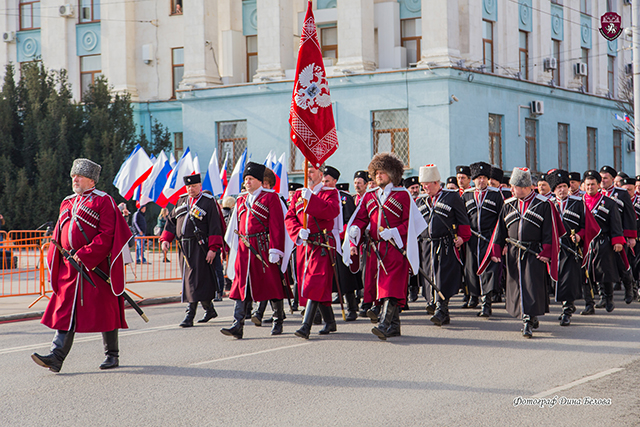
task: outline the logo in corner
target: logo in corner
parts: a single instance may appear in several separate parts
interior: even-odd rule
[[[614,12],[608,12],[600,17],[601,23],[601,27],[599,30],[602,36],[608,41],[612,41],[618,38],[621,34],[623,30],[621,26],[621,16]]]

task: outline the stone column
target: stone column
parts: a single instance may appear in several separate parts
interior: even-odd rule
[[[351,71],[372,71],[376,69],[375,58],[374,19],[374,0],[338,0],[338,5],[337,9],[338,17],[337,27],[338,35],[338,60],[336,66],[341,69],[347,69]]]
[[[48,68],[56,70],[65,69],[69,69],[69,64],[70,54],[75,56],[75,52],[69,52],[69,39],[71,31],[75,30],[75,25],[77,14],[76,12],[73,17],[68,18],[59,16],[59,12],[60,2],[55,0],[40,0],[41,14],[41,50],[43,62]]]
[[[218,23],[220,36],[218,46],[219,55],[218,56],[220,73],[223,84],[238,83],[243,82],[242,76],[245,74],[246,42],[242,31],[242,3],[234,0],[218,0]]]
[[[180,88],[182,89],[207,87],[221,84],[220,76],[217,61],[219,61],[220,53],[218,47],[218,39],[217,0],[193,0],[184,4],[183,12],[184,28],[184,73]]]
[[[258,67],[253,81],[258,81],[274,79],[281,79],[285,77],[285,70],[295,68],[293,44],[293,0],[259,0],[257,4],[258,22]]]
[[[120,0],[101,0],[101,19],[100,23],[101,35],[101,52],[102,72],[108,79],[109,85],[113,87],[114,92],[124,94],[130,94],[133,100],[138,100],[138,92],[136,86],[136,57],[140,58],[141,51],[136,56],[135,21],[135,7],[134,2],[124,2]],[[158,47],[154,45],[154,51]]]
[[[438,0],[422,0],[422,37],[421,46],[422,54],[418,66],[434,63],[441,65],[448,65],[453,62],[457,62],[460,58],[459,14],[458,1],[450,0],[446,1]]]

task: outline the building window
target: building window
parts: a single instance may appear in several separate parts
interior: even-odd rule
[[[615,62],[615,57],[613,56],[607,56],[608,60],[607,64],[608,64],[607,74],[608,80],[608,88],[609,94],[610,94],[612,98],[615,94],[615,82],[614,78]]]
[[[593,128],[587,127],[587,146],[588,168],[595,170],[597,167],[597,129]]]
[[[532,119],[525,119],[525,147],[526,167],[530,169],[532,173],[536,173],[538,171],[537,166],[537,121]]]
[[[618,130],[613,130],[613,165],[614,169],[618,170],[618,171],[622,169],[622,132]]]
[[[422,27],[421,18],[414,18],[410,19],[405,19],[401,20],[401,46],[406,48],[406,53],[407,65],[413,67],[421,59],[421,49]]]
[[[561,84],[560,73],[561,65],[560,67],[561,59],[561,42],[557,40],[553,40],[553,56],[556,60],[556,69],[552,70],[552,77],[554,81],[555,85],[560,86]]]
[[[483,63],[487,68],[487,70],[491,72],[495,72],[494,68],[493,51],[493,22],[485,20],[483,20]]]
[[[81,83],[81,97],[89,90],[90,86],[94,84],[96,79],[101,75],[101,55],[92,55],[90,56],[84,56],[80,57]]]
[[[589,92],[589,80],[588,75],[590,71],[589,62],[589,49],[583,48],[581,50],[581,62],[587,64],[587,75],[585,76],[581,76],[582,85],[584,88],[584,92]]]
[[[183,133],[181,132],[176,132],[172,135],[174,135],[174,157],[179,160],[182,156],[184,151],[183,140]]]
[[[171,49],[172,53],[172,99],[176,99],[176,92],[183,77],[184,73],[184,48],[175,48]]]
[[[20,0],[20,7],[19,11],[20,17],[20,30],[27,30],[40,28],[40,1],[26,0]]]
[[[170,0],[171,2],[171,10],[170,14],[173,15],[182,15],[183,11],[183,1],[181,0]]]
[[[79,0],[79,8],[80,12],[79,16],[80,20],[80,23],[95,22],[100,20],[100,0]]]
[[[519,66],[520,78],[527,80],[528,78],[528,33],[524,31],[519,31]]]
[[[372,112],[373,148],[374,155],[383,152],[391,152],[397,155],[404,164],[405,168],[408,168],[410,159],[409,154],[408,109],[401,109],[399,110],[385,110]]]
[[[569,151],[568,146],[569,128],[569,124],[558,123],[558,168],[560,169],[569,170]]]
[[[338,45],[337,30],[337,26],[333,26],[327,27],[320,28],[320,38],[322,49],[322,57],[332,59],[334,63],[338,56]]]
[[[501,168],[503,167],[502,158],[502,115],[489,114],[489,147],[490,163]]]
[[[247,56],[246,60],[247,64],[247,82],[251,82],[253,79],[253,77],[256,73],[258,65],[258,43],[257,36],[246,36],[246,46]]]
[[[247,124],[246,120],[238,120],[240,121],[218,122],[217,125],[218,149],[220,165],[228,153],[228,160],[230,165],[234,165],[247,147]]]

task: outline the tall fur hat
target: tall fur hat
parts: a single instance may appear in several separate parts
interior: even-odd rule
[[[512,174],[509,183],[514,186],[521,187],[529,187],[532,185],[531,174],[528,168],[521,168],[515,167],[512,172]]]
[[[399,186],[402,180],[402,176],[404,171],[404,165],[400,159],[393,153],[379,153],[374,156],[369,165],[368,168],[369,175],[373,178],[375,178],[375,174],[377,170],[383,170],[388,174],[394,186]]]
[[[504,171],[500,168],[495,166],[491,166],[491,169],[489,178],[497,180],[497,181],[502,183],[504,176]]]
[[[96,183],[98,182],[101,170],[101,166],[98,164],[88,159],[83,158],[79,158],[74,160],[70,173],[70,176],[79,175],[91,179]]]
[[[471,174],[470,176],[472,180],[476,179],[480,176],[484,176],[490,179],[491,171],[491,165],[485,162],[480,161],[470,164],[470,170]]]
[[[546,175],[546,180],[550,186],[553,192],[557,186],[561,184],[565,184],[569,185],[570,181],[569,172],[565,170],[556,169]]]

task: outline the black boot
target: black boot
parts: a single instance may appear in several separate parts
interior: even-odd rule
[[[469,308],[469,304],[470,296],[469,294],[465,293],[463,299],[463,303],[461,307],[460,308],[464,309]]]
[[[634,286],[633,282],[627,282],[624,282],[625,293],[624,300],[626,304],[631,304],[634,298]]]
[[[434,315],[436,309],[436,305],[432,302],[429,302],[426,306],[425,308],[427,313],[430,315]]]
[[[345,293],[345,298],[347,302],[347,310],[346,321],[354,321],[358,318],[357,304],[356,299],[354,291]]]
[[[606,305],[606,301],[604,288],[605,284],[601,283],[598,284],[600,298],[598,302],[595,305],[596,308],[604,308]]]
[[[373,304],[371,303],[362,303],[360,309],[359,314],[358,312],[359,317],[368,317],[367,315],[367,311],[371,308]]]
[[[107,332],[102,333],[106,359],[102,363],[99,367],[101,369],[111,369],[119,366],[119,358],[118,335],[118,329]]]
[[[533,337],[533,333],[532,328],[533,328],[531,320],[526,316],[523,316],[523,326],[522,333],[523,337],[528,338],[528,339]]]
[[[604,285],[605,308],[607,312],[611,312],[613,311],[615,307],[613,299],[613,283],[609,282],[604,284]]]
[[[482,296],[482,310],[476,316],[488,318],[492,315],[492,296],[492,292],[490,292],[485,295]]]
[[[319,304],[318,308],[325,322],[325,326],[319,331],[319,334],[324,335],[337,331],[337,326],[333,310],[331,306],[326,306]]]
[[[319,310],[318,311],[317,309],[316,314],[313,320],[313,324],[317,325],[321,325],[322,323],[322,318],[321,314]]]
[[[188,303],[187,310],[186,308],[186,313],[187,313],[183,321],[179,325],[179,326],[184,328],[193,326],[193,321],[196,313],[197,307],[197,302],[192,302],[194,303]]]
[[[267,305],[267,301],[261,301],[259,304],[257,309],[252,313],[251,320],[255,325],[256,326],[261,326],[264,315]]]
[[[246,301],[236,300],[234,307],[234,322],[230,328],[221,328],[221,333],[228,336],[232,336],[238,339],[243,339],[243,328],[247,311],[247,307],[251,307],[251,301]]]
[[[474,295],[471,295],[468,304],[468,308],[474,308],[478,306],[479,302],[479,297]]]
[[[583,297],[585,301],[585,309],[579,314],[584,315],[591,315],[595,314],[594,304],[595,306],[594,300],[592,296],[592,286],[588,283],[583,283]]]
[[[396,305],[390,325],[386,333],[387,337],[401,336],[401,331],[400,316],[399,318],[400,312],[399,307]]]
[[[563,304],[563,312],[560,319],[560,326],[569,326],[570,324],[572,314],[575,312],[575,306],[572,301],[565,301]]]
[[[34,362],[39,365],[46,368],[53,372],[59,372],[65,359],[71,348],[73,343],[75,332],[73,331],[62,331],[58,330],[55,334],[52,343],[50,352],[47,356],[42,356],[36,353],[32,353],[31,357]]]
[[[217,317],[218,315],[216,311],[212,302],[210,301],[202,301],[201,304],[203,308],[205,311],[204,317],[201,319],[196,322],[198,323],[205,323],[212,319]]]
[[[373,305],[367,312],[367,317],[370,319],[371,323],[375,324],[379,322],[379,318],[381,309],[381,305]]]
[[[393,298],[384,298],[382,308],[380,315],[380,321],[377,326],[372,328],[371,332],[375,335],[382,340],[387,340],[387,332],[392,322],[394,316],[394,312],[397,308],[397,299]]]
[[[305,313],[303,321],[302,327],[295,332],[295,335],[302,338],[308,339],[311,331],[312,324],[315,318],[319,303],[316,301],[308,300],[307,305],[305,309]]]
[[[282,334],[283,330],[283,322],[285,317],[284,308],[284,300],[271,300],[271,304],[273,311],[273,319],[274,319],[271,331],[271,335],[278,335]]]
[[[436,306],[436,310],[434,314],[430,319],[435,325],[440,326],[445,325],[450,323],[450,320],[448,306],[449,300],[448,299],[442,300],[437,301]]]
[[[414,302],[417,301],[418,297],[418,286],[410,286],[409,289],[409,300],[410,302]]]

